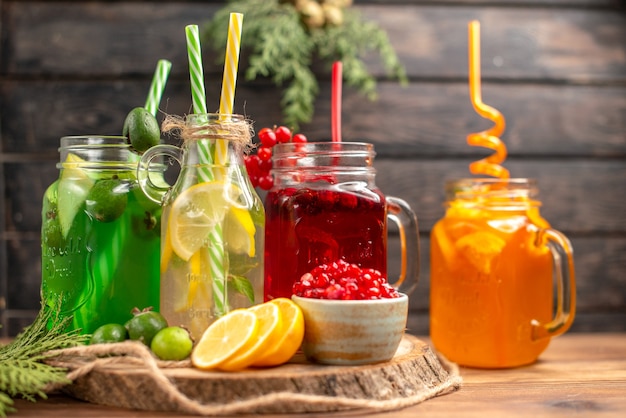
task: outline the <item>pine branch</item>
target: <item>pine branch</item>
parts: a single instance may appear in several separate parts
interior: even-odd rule
[[[61,303],[61,299],[52,307],[43,305],[35,321],[25,329],[10,343],[0,348],[0,416],[5,417],[7,413],[15,411],[13,407],[13,398],[18,396],[31,401],[36,401],[37,397],[46,398],[45,388],[48,384],[69,383],[64,369],[51,366],[41,362],[50,356],[49,351],[78,345],[88,341],[89,335],[79,335],[77,331],[64,332],[72,317],[60,318],[58,314]]]
[[[220,9],[205,27],[204,33],[215,49],[220,52],[219,62],[223,64],[229,16],[231,12],[243,13],[245,17],[241,47],[250,50],[249,65],[245,73],[247,80],[254,80],[260,77],[268,78],[278,87],[283,89],[281,104],[285,124],[297,130],[301,122],[310,122],[313,116],[315,100],[319,90],[318,81],[310,69],[314,56],[330,65],[339,59],[343,64],[343,76],[347,86],[351,86],[371,100],[376,99],[376,78],[370,74],[362,57],[372,53],[378,53],[388,76],[404,85],[408,82],[404,68],[400,62],[385,32],[373,23],[364,21],[356,11],[345,9],[343,25],[327,25],[320,28],[310,28],[303,24],[302,17],[292,3],[275,0],[234,0],[228,2],[228,6]]]

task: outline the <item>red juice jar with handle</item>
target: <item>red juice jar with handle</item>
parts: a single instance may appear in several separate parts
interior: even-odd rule
[[[265,300],[281,297],[291,298],[293,282],[318,265],[341,260],[361,266],[378,270],[387,278],[387,261],[388,219],[397,224],[402,248],[400,278],[388,281],[401,292],[410,293],[417,284],[419,265],[419,236],[416,216],[404,199],[384,195],[375,185],[374,146],[368,143],[344,142],[314,142],[310,143],[285,143],[276,145],[273,150],[273,167],[274,185],[265,198],[266,221],[265,238],[265,272],[264,295]]]

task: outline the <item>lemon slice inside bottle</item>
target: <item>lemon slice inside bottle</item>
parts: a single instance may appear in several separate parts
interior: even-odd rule
[[[176,255],[185,261],[189,261],[193,254],[209,242],[210,235],[215,229],[217,224],[222,222],[230,206],[227,195],[229,187],[222,181],[212,181],[197,184],[183,191],[175,200],[172,206],[169,219],[169,236],[172,249]]]
[[[66,237],[78,212],[85,201],[89,192],[96,181],[89,177],[85,171],[80,168],[80,164],[85,161],[73,153],[69,153],[64,162],[57,190],[58,216],[63,236]]]
[[[249,211],[247,209],[236,207],[231,207],[226,216],[224,231],[224,238],[227,249],[232,252],[238,254],[246,254],[250,257],[254,257],[255,253],[255,233],[256,229]]]
[[[217,225],[223,225],[222,237],[228,250],[237,253],[245,253],[251,256],[255,255],[255,228],[250,212],[239,203],[242,192],[236,185],[219,181],[211,181],[197,184],[185,190],[175,200],[170,211],[168,233],[169,243],[165,243],[167,248],[171,243],[171,248],[176,255],[187,262],[201,248],[210,243],[212,233],[217,233]]]

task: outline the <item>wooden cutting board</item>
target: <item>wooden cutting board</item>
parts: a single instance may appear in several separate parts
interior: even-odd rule
[[[130,364],[120,357],[121,362],[111,362],[95,367],[88,373],[75,379],[74,383],[63,389],[73,397],[97,404],[144,410],[173,411],[211,415],[230,413],[291,413],[333,411],[364,408],[378,411],[395,409],[414,404],[459,387],[460,377],[446,368],[426,343],[411,335],[405,335],[393,359],[387,362],[360,366],[333,366],[310,364],[301,354],[297,354],[290,362],[279,367],[263,369],[249,369],[239,372],[202,371],[191,367],[158,368],[156,372],[145,364]],[[89,362],[82,357],[63,363],[71,370],[86,366]]]

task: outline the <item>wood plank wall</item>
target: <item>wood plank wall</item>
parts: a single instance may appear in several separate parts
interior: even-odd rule
[[[422,334],[428,333],[429,233],[435,221],[442,216],[442,185],[446,178],[468,176],[468,163],[487,154],[465,145],[465,135],[491,126],[472,111],[467,88],[467,21],[478,18],[482,24],[483,100],[504,113],[508,126],[503,138],[510,153],[506,165],[516,177],[537,177],[543,203],[542,214],[571,239],[575,250],[578,285],[578,311],[573,331],[626,331],[626,104],[626,13],[623,0],[417,1],[355,1],[356,8],[386,30],[412,81],[406,88],[385,79],[380,63],[373,56],[368,64],[379,80],[379,100],[371,103],[344,86],[343,138],[373,142],[377,150],[378,185],[386,194],[403,197],[418,214],[421,232],[421,279],[411,302],[410,332]],[[93,133],[114,134],[121,132],[123,118],[130,108],[143,104],[156,61],[165,57],[174,63],[162,107],[165,112],[182,115],[190,111],[190,98],[184,32],[185,24],[205,22],[225,3],[218,1],[59,1],[1,0],[0,133],[0,307],[3,335],[13,335],[30,322],[39,307],[40,263],[39,241],[41,198],[45,189],[56,177],[57,148],[61,135]],[[268,81],[244,82],[241,76],[234,110],[254,119],[256,129],[280,123],[279,92]],[[330,70],[318,67],[321,91],[313,121],[301,128],[311,139],[327,140],[330,135]],[[222,69],[214,64],[215,54],[207,50],[204,55],[208,97],[218,100]],[[390,275],[397,274],[397,244],[391,243]]]

